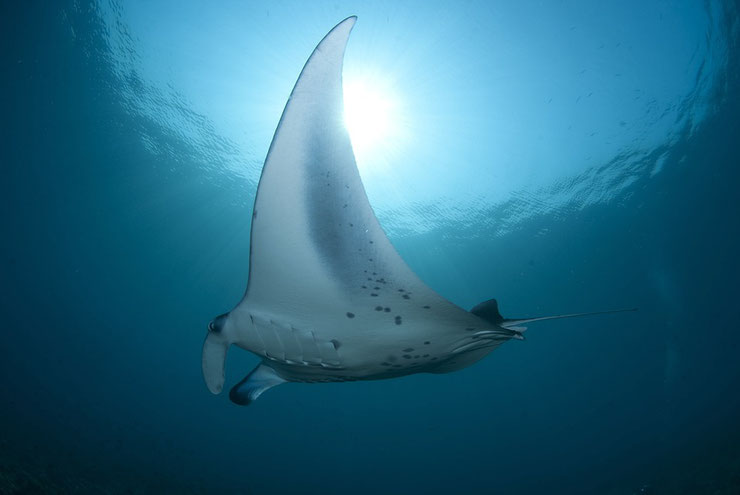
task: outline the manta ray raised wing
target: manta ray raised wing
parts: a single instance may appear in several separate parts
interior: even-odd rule
[[[357,18],[349,17],[332,29],[311,54],[294,87],[276,131],[259,182],[252,219],[248,289],[244,298],[231,312],[213,319],[203,349],[202,367],[207,386],[215,394],[223,389],[226,349],[233,343],[261,357],[263,362],[230,391],[231,400],[239,404],[248,404],[269,388],[284,382],[326,382],[391,378],[419,372],[443,373],[467,367],[510,338],[522,338],[522,329],[499,315],[495,300],[483,303],[469,312],[444,299],[427,286],[410,270],[383,232],[368,201],[356,164],[343,116],[342,65],[346,43]]]

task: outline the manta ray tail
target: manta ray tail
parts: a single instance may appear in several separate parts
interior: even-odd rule
[[[622,309],[603,311],[556,315],[513,319],[509,318],[505,318],[500,314],[497,301],[494,299],[490,299],[479,304],[472,308],[470,312],[485,320],[505,328],[522,332],[526,330],[526,327],[520,327],[519,325],[537,321],[586,316],[624,312],[637,311],[637,308]]]

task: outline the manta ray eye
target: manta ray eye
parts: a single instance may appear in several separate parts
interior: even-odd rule
[[[208,325],[209,331],[216,333],[220,333],[223,329],[228,314],[222,314],[212,320]]]

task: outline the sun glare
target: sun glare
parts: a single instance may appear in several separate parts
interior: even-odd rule
[[[344,86],[344,100],[345,122],[349,132],[356,157],[359,164],[371,159],[370,152],[388,146],[393,139],[396,130],[395,125],[398,120],[397,107],[394,97],[389,91],[383,90],[381,86],[358,81],[347,81]]]

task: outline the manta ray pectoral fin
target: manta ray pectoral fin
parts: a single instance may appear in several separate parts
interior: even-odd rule
[[[275,370],[265,363],[261,363],[253,370],[240,382],[231,389],[229,396],[232,401],[239,405],[248,405],[259,397],[265,391],[273,387],[286,382],[286,380],[279,376]]]
[[[490,299],[479,304],[472,308],[470,312],[483,319],[507,329],[513,330],[517,332],[516,338],[523,339],[521,333],[525,331],[527,327],[519,327],[519,325],[537,321],[566,318],[625,312],[637,311],[637,308],[622,309],[605,311],[591,312],[535,317],[511,319],[502,317],[499,311],[496,299]]]
[[[356,163],[349,134],[345,125],[342,80],[343,57],[348,39],[356,18],[352,16],[341,22],[329,32],[310,56],[295,85],[276,131],[261,174],[256,196],[251,231],[248,286],[244,302],[252,307],[270,305],[274,311],[289,315],[299,308],[325,307],[327,303],[337,305],[337,314],[356,314],[337,298],[347,296],[357,305],[373,308],[384,298],[383,308],[415,307],[412,300],[438,307],[449,304],[422,283],[396,251],[380,225],[368,200]],[[380,327],[387,316],[384,311],[373,315]]]

